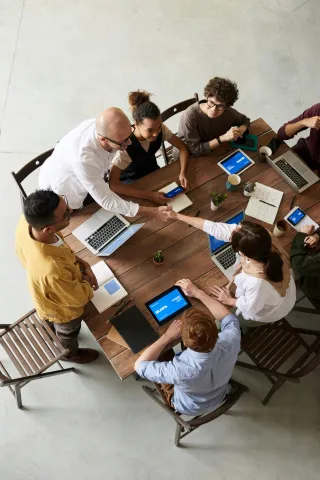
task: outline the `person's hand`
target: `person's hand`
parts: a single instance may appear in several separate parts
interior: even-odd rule
[[[313,116],[315,117],[308,118],[303,121],[305,126],[312,129],[313,128],[317,130],[320,130],[320,116]]]
[[[188,181],[186,176],[185,173],[181,172],[179,176],[179,180],[181,185],[184,189],[187,189],[188,187]]]
[[[172,220],[177,220],[178,216],[177,212],[176,212],[173,210],[172,209],[169,213],[169,218]]]
[[[211,288],[210,291],[214,298],[215,298],[219,301],[225,305],[230,305],[230,300],[234,299],[233,298],[230,292],[225,287],[221,287],[215,286]]]
[[[224,143],[226,142],[233,141],[237,140],[238,137],[242,137],[242,134],[241,129],[240,131],[238,127],[231,127],[224,135],[220,136],[220,140]]]
[[[150,192],[149,196],[149,200],[157,204],[164,205],[166,204],[168,200],[163,192]]]
[[[200,289],[193,284],[189,279],[182,279],[178,281],[175,284],[181,288],[185,295],[190,296],[196,298],[198,298],[200,291]]]
[[[156,216],[162,221],[167,221],[172,218],[171,217],[170,214],[171,216],[172,207],[168,206],[160,206],[162,207],[158,207],[157,210]]]
[[[317,234],[313,234],[313,235],[305,237],[304,241],[304,245],[308,247],[312,248],[316,247],[319,242],[319,236]]]
[[[301,227],[300,232],[303,233],[307,233],[305,234],[309,235],[313,234],[314,230],[314,225],[309,225]]]
[[[179,339],[181,337],[181,333],[182,321],[180,320],[174,320],[165,333],[165,335],[169,343],[172,341]]]
[[[96,277],[93,272],[91,268],[88,263],[88,265],[83,271],[83,279],[87,281],[89,281],[88,282],[94,290],[97,290],[99,288],[98,283]]]

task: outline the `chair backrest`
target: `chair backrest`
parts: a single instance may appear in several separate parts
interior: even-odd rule
[[[301,347],[308,348],[308,344],[304,340],[287,321],[284,317],[279,321],[267,324],[264,326],[252,328],[242,337],[242,349],[258,367],[268,370],[276,371]]]
[[[196,416],[189,420],[183,419],[180,414],[171,407],[169,407],[160,392],[158,388],[156,390],[160,393],[161,401],[155,393],[151,391],[149,387],[143,386],[143,390],[163,409],[179,424],[187,431],[189,432],[198,427],[214,420],[230,409],[240,398],[244,392],[248,391],[247,387],[232,379],[229,380],[232,387],[231,395],[228,395],[220,406],[207,414]]]
[[[178,103],[170,107],[161,113],[161,118],[163,122],[164,122],[175,115],[185,110],[190,106],[197,102],[199,102],[199,98],[196,92],[193,97]],[[166,164],[170,163],[174,161],[173,152],[173,147],[169,146],[166,150],[164,141],[162,142],[161,151]]]
[[[0,344],[12,362],[21,377],[27,377],[30,375],[35,375],[41,373],[55,363],[68,353],[46,322],[40,322],[34,309],[26,315],[0,333]],[[6,379],[0,377],[0,383]]]
[[[164,122],[175,115],[185,110],[194,103],[199,102],[199,98],[197,93],[195,93],[193,97],[178,103],[170,107],[161,113],[161,120]]]
[[[29,162],[25,165],[17,172],[11,172],[12,175],[20,190],[20,193],[23,199],[27,199],[27,195],[21,184],[27,177],[42,165],[48,157],[50,157],[54,149],[50,149],[36,157]]]

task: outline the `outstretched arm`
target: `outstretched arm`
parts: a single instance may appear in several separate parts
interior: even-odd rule
[[[140,190],[136,188],[129,184],[121,183],[120,177],[122,170],[118,167],[112,164],[109,176],[109,185],[112,191],[120,195],[125,195],[129,197],[140,198],[152,201],[152,202],[164,205],[168,201],[162,192],[155,192],[148,190]]]

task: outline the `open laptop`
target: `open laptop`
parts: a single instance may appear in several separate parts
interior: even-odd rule
[[[319,181],[319,177],[296,155],[290,150],[274,159],[272,159],[267,156],[267,162],[291,187],[294,191],[301,193],[312,185]]]
[[[234,273],[234,265],[236,262],[236,253],[234,252],[230,243],[218,240],[212,235],[208,235],[210,255],[212,260],[226,277],[227,277],[230,281]],[[239,224],[244,218],[244,212],[242,211],[227,219],[224,223],[231,224]]]
[[[145,224],[134,224],[132,225],[120,215],[109,212],[101,208],[84,223],[72,232],[75,237],[79,240],[93,253],[100,256],[107,256],[114,252],[118,248]]]

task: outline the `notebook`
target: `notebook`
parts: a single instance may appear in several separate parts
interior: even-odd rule
[[[167,205],[172,207],[173,210],[178,213],[183,210],[190,206],[193,202],[189,199],[187,195],[183,193],[180,194],[172,199],[167,201]],[[168,193],[179,185],[175,182],[173,182],[165,187],[164,187],[159,190],[160,191],[164,193]]]
[[[159,338],[157,334],[136,306],[134,305],[112,319],[111,322],[133,353],[137,353],[154,342]]]
[[[280,191],[257,182],[255,191],[251,195],[248,205],[246,209],[245,214],[252,217],[263,221],[270,224],[274,223],[283,194],[284,193]]]
[[[99,285],[99,289],[94,292],[94,296],[91,301],[100,313],[104,311],[110,307],[124,298],[128,294],[121,284],[114,275],[111,270],[104,261],[100,261],[100,262],[93,266],[92,270],[96,277]]]

